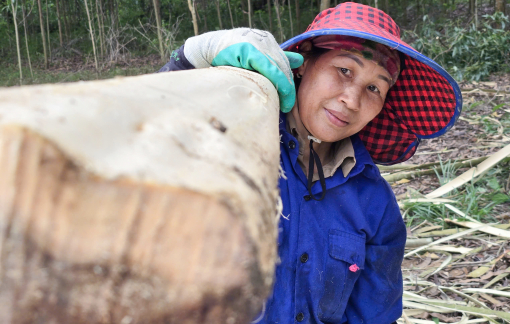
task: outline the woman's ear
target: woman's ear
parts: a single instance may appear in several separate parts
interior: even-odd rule
[[[299,45],[299,52],[303,55],[304,59],[304,63],[298,68],[298,73],[301,75],[303,75],[306,70],[306,68],[310,59],[309,55],[307,55],[312,49],[312,44],[310,41],[306,41]]]
[[[307,65],[310,60],[306,58],[305,57],[303,64],[300,66],[299,66],[297,70],[299,75],[302,76],[303,76],[306,70]]]

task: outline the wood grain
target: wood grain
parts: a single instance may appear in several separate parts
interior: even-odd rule
[[[260,269],[255,246],[247,232],[243,219],[221,198],[174,187],[136,182],[128,179],[105,179],[76,164],[53,143],[39,134],[24,127],[4,126],[0,132],[0,323],[216,323],[246,323],[255,316],[270,288]]]

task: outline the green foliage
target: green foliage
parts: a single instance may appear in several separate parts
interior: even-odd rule
[[[433,59],[448,70],[456,80],[479,80],[486,79],[491,73],[510,70],[510,31],[505,30],[510,18],[499,12],[492,15],[484,15],[479,28],[473,23],[466,27],[462,27],[460,22],[446,22],[439,24],[432,20],[427,15],[423,16],[423,22],[416,27],[414,31],[404,31],[404,38],[410,41],[411,45]]]
[[[101,73],[97,73],[92,69],[85,69],[78,71],[54,71],[50,72],[38,69],[34,70],[34,74],[33,79],[30,75],[30,72],[28,68],[23,68],[23,74],[24,76],[23,85],[41,84],[48,83],[57,83],[83,81],[112,78],[118,76],[132,76],[144,74],[153,73],[159,68],[159,66],[147,65],[143,65],[138,67],[113,67]],[[2,67],[2,71],[0,74],[0,87],[13,86],[19,85],[19,80],[18,67],[11,63],[10,65]]]
[[[467,27],[447,17],[467,17],[468,0],[446,1],[435,0],[419,1],[415,0],[404,3],[379,1],[379,7],[388,12],[403,29],[413,29],[402,35],[415,47],[443,65],[456,79],[478,80],[486,78],[492,72],[510,70],[510,31],[505,31],[509,24],[508,18],[499,13],[480,17],[480,27],[476,29],[472,23]],[[104,55],[99,58],[103,66],[125,55],[138,55],[157,54],[159,49],[153,0],[88,0],[97,49],[100,50],[100,23],[105,31]],[[56,0],[42,0],[43,20],[48,15],[51,54],[50,67],[57,60],[79,56],[83,58],[92,55],[92,47],[83,0],[69,1],[60,1],[61,30],[63,34],[63,46],[60,45]],[[267,0],[252,0],[252,27],[272,31],[278,41],[284,41],[299,33],[303,32],[319,11],[319,1],[301,0],[280,0],[276,11],[275,1],[271,0],[271,19],[268,11]],[[198,19],[199,33],[220,29],[220,18],[224,28],[248,26],[247,0],[230,0],[228,5],[226,0],[195,0]],[[187,0],[159,0],[165,46],[168,53],[194,34],[192,22]],[[0,64],[17,63],[16,46],[10,0],[0,0]],[[33,65],[41,65],[43,52],[40,31],[38,5],[32,1],[25,1],[28,44]],[[20,33],[22,63],[26,66],[28,60],[26,52],[22,16],[22,1],[13,0],[17,9],[18,29]],[[491,12],[491,4],[479,2],[480,12]],[[374,6],[375,0],[359,2]],[[281,33],[278,21],[277,10],[281,23]],[[333,0],[331,6],[342,2]],[[216,7],[219,2],[219,18]],[[383,8],[387,2],[390,8]]]

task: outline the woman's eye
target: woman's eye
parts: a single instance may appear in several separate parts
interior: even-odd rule
[[[345,68],[339,68],[339,69],[342,73],[343,74],[347,76],[349,76],[351,72],[349,69]]]
[[[369,86],[368,87],[369,91],[374,92],[379,92],[379,89],[375,86],[371,85]]]

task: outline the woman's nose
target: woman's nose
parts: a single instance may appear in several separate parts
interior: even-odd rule
[[[361,103],[362,87],[361,87],[357,85],[351,84],[345,87],[344,86],[342,93],[338,96],[337,100],[341,103],[345,104],[346,108],[353,110],[359,110],[360,108]]]

